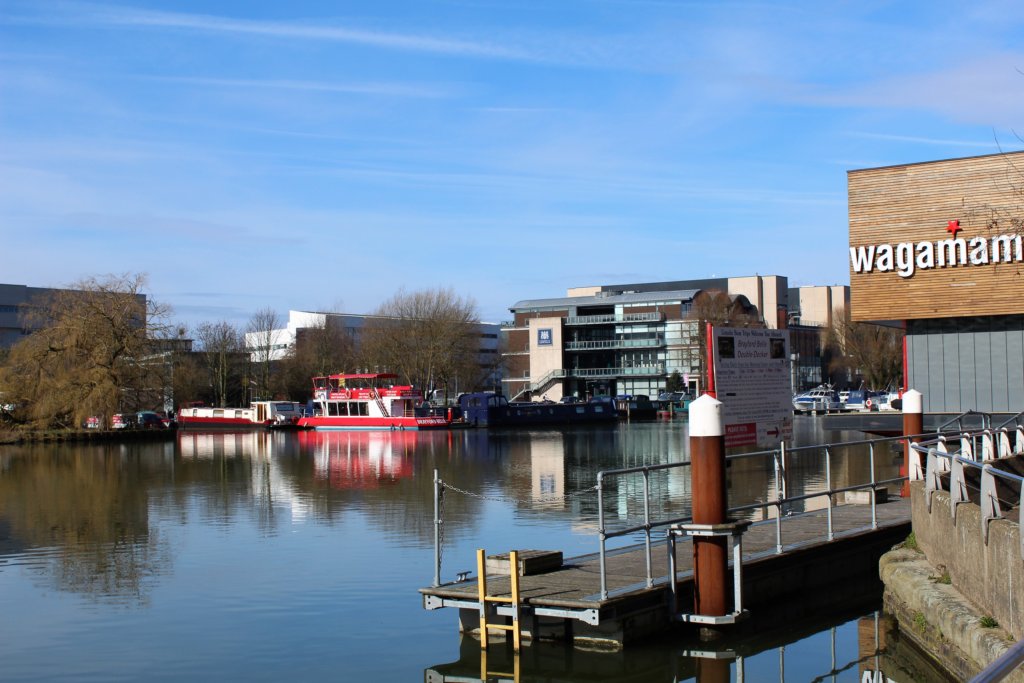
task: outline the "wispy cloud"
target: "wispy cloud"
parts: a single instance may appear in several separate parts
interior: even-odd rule
[[[210,15],[148,10],[90,3],[61,3],[42,12],[7,17],[5,22],[44,25],[90,25],[181,30],[232,35],[336,42],[399,50],[455,55],[515,59],[529,58],[527,54],[514,49],[484,41],[462,40],[404,33],[369,30],[298,22],[253,20]]]
[[[995,143],[995,138],[984,140],[979,139],[967,140],[891,134],[877,133],[862,131],[849,131],[847,135],[858,138],[871,139],[918,144],[938,146],[950,146],[976,148],[991,148]]]
[[[450,89],[398,83],[343,83],[278,79],[237,79],[204,77],[140,76],[135,78],[142,80],[221,88],[241,88],[286,90],[310,92],[343,93],[418,98],[445,98],[453,94]]]

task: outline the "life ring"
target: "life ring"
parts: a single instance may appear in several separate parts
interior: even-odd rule
[[[872,401],[869,397],[865,402],[865,404],[866,408],[871,409],[873,405]]]

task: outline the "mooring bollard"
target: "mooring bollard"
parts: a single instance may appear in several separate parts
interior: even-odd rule
[[[727,512],[723,404],[709,395],[705,395],[692,402],[689,409],[693,524],[719,525],[727,522]],[[694,566],[694,610],[697,615],[722,616],[727,614],[728,538],[721,536],[695,536],[693,540]]]
[[[912,389],[903,394],[902,402],[903,416],[903,436],[908,437],[923,434],[923,397],[921,393]],[[907,478],[901,489],[901,497],[909,497],[909,482],[912,477],[920,476],[920,472],[911,471],[911,464],[919,460],[919,456],[915,456],[911,444],[920,441],[919,435],[916,439],[906,438],[905,443],[904,461],[901,466],[900,475]]]

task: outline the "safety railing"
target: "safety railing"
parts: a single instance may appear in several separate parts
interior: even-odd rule
[[[983,429],[948,436],[944,435],[912,445],[909,476],[911,480],[923,480],[927,507],[931,511],[934,493],[941,490],[950,493],[950,513],[955,517],[958,505],[969,501],[972,488],[976,492],[981,516],[982,534],[987,544],[990,522],[1005,518],[1002,504],[997,492],[997,480],[1008,482],[1019,490],[1018,523],[1024,522],[1024,477],[997,468],[992,463],[1000,459],[1024,453],[1024,412],[1013,415],[997,426],[992,428],[991,416],[971,412],[963,414],[944,423],[943,427],[962,426],[964,418],[981,419]],[[971,683],[997,683],[1024,664],[1024,639],[1016,643],[975,677],[971,679]],[[979,473],[979,486],[973,487],[966,473],[973,469]],[[1020,553],[1024,561],[1024,534],[1021,534]],[[960,448],[951,451],[951,446]]]
[[[826,524],[822,535],[828,540],[878,527],[875,490],[880,487],[905,482],[906,476],[876,479],[876,450],[882,447],[889,448],[904,441],[905,437],[880,438],[798,447],[781,446],[777,449],[727,456],[730,462],[754,458],[771,459],[776,485],[773,499],[728,507],[728,514],[732,517],[742,513],[761,510],[764,516],[773,508],[775,513],[775,553],[780,554],[786,549],[783,528],[788,512],[795,504],[815,498],[826,498]],[[678,524],[692,523],[692,516],[683,514],[654,519],[651,514],[650,476],[657,472],[690,467],[690,462],[682,462],[602,471],[597,474],[600,593],[602,600],[609,597],[607,573],[608,540],[642,534],[646,561],[645,585],[653,587],[655,579],[652,568],[654,538],[652,532]],[[604,502],[609,480],[642,476],[643,522],[624,526],[613,530],[609,529]],[[836,533],[833,521],[833,513],[839,494],[868,489],[871,513],[871,525]],[[789,496],[788,466],[795,455],[803,456],[819,452],[824,461],[825,480],[820,490]],[[868,481],[836,487],[832,472],[833,458],[842,453],[867,458]],[[910,438],[920,438],[926,435],[916,435]]]
[[[535,382],[531,382],[529,389],[532,392],[539,391],[545,387],[551,382],[555,380],[565,378],[567,374],[566,370],[559,368],[551,371]]]
[[[943,434],[931,440],[912,444],[909,476],[911,480],[923,480],[927,505],[930,512],[935,491],[949,492],[951,514],[955,517],[958,505],[970,501],[972,489],[976,494],[981,514],[982,534],[987,544],[990,524],[993,520],[1005,518],[1003,507],[997,492],[997,481],[1002,480],[1018,490],[1018,521],[1024,521],[1020,516],[1024,511],[1024,477],[995,467],[991,462],[1004,458],[1024,453],[1024,413],[1018,413],[995,428],[990,428],[948,436]],[[973,485],[966,473],[975,469],[978,474],[978,486]],[[1024,534],[1021,534],[1021,556],[1024,560]]]

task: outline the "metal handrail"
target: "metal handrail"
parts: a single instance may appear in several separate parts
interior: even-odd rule
[[[833,444],[823,444],[791,448],[783,445],[776,449],[727,456],[726,461],[760,457],[771,457],[776,474],[776,499],[727,508],[728,514],[759,509],[766,511],[775,507],[776,541],[776,554],[784,552],[782,525],[785,517],[784,509],[791,504],[812,498],[828,497],[826,537],[830,542],[837,537],[833,524],[832,512],[835,494],[865,489],[873,491],[880,485],[902,483],[908,478],[904,476],[883,480],[875,480],[875,449],[877,445],[904,441],[908,438],[935,437],[934,433],[917,435],[858,440]],[[693,521],[691,516],[655,520],[651,518],[649,502],[647,498],[649,474],[658,471],[689,467],[691,462],[682,462],[599,471],[598,476],[598,527],[600,590],[601,599],[608,598],[606,562],[608,540],[643,532],[648,568],[650,563],[653,530]],[[609,478],[636,475],[643,474],[645,495],[643,523],[612,530],[607,529],[603,502],[605,483]],[[804,453],[824,449],[826,472],[825,489],[819,492],[789,496],[786,491],[787,485],[786,469],[788,457],[795,453]],[[831,465],[834,450],[867,444],[870,475],[868,482],[833,489]],[[876,498],[870,495],[871,525],[864,528],[877,529]],[[654,579],[649,570],[644,579],[649,587]],[[862,528],[845,531],[844,535],[860,532]]]
[[[996,426],[996,429],[1001,429],[1006,427],[1012,423],[1015,426],[1021,426],[1024,422],[1024,411],[1022,411],[1010,417],[1006,420],[1000,424]]]
[[[990,463],[998,459],[1024,453],[1024,426],[1018,426],[1014,433],[1014,440],[1011,446],[1008,429],[1004,428],[995,431],[987,429],[972,433],[968,432],[959,435],[960,450],[948,452],[948,438],[940,436],[928,442],[913,444],[911,450],[912,460],[909,473],[911,480],[924,480],[925,500],[930,513],[934,493],[941,490],[949,493],[951,514],[955,517],[957,506],[970,500],[965,472],[965,467],[980,470],[979,505],[981,516],[982,532],[987,543],[990,524],[993,520],[1005,518],[996,489],[996,478],[1016,482],[1020,486],[1018,514],[1024,513],[1024,477],[995,468]],[[1024,561],[1024,535],[1020,537],[1020,554]],[[921,465],[920,458],[923,453],[927,457],[925,467]],[[948,483],[942,482],[948,474]],[[980,438],[981,448],[976,447]]]
[[[1020,640],[1012,646],[977,675],[971,679],[969,683],[997,683],[1002,680],[1024,663],[1024,640]]]
[[[969,416],[980,416],[982,419],[982,427],[987,429],[991,428],[991,423],[992,419],[989,413],[982,412],[971,410],[967,410],[949,419],[940,425],[937,431],[941,432],[945,431],[953,425],[956,425],[955,431],[961,432],[964,431],[963,426],[963,419]]]
[[[933,492],[942,489],[943,474],[948,474],[951,513],[955,515],[957,505],[967,501],[967,484],[964,474],[964,467],[980,470],[981,474],[979,505],[983,530],[986,540],[991,521],[1004,518],[1000,502],[996,494],[995,482],[997,478],[1015,482],[1021,486],[1021,497],[1018,508],[1019,514],[1024,514],[1024,477],[997,469],[983,459],[986,454],[991,455],[990,460],[1021,454],[1024,450],[1024,427],[1019,420],[1021,412],[994,430],[986,429],[979,432],[960,434],[961,451],[944,452],[948,439],[941,436],[927,442],[912,444],[911,450],[915,460],[915,466],[910,474],[912,479],[924,479],[927,506],[930,512]],[[1024,639],[1016,643],[972,679],[970,683],[998,683],[1024,663]],[[1007,424],[1016,424],[1014,445],[1009,444]],[[927,456],[926,466],[922,472],[919,460],[921,453]],[[975,447],[979,436],[983,442],[981,453]],[[1024,537],[1022,535],[1020,553],[1024,561]],[[984,445],[986,439],[992,444],[988,451]]]
[[[552,370],[549,372],[536,382],[531,382],[529,391],[533,392],[537,391],[545,386],[553,380],[566,377],[566,369],[557,368]]]

